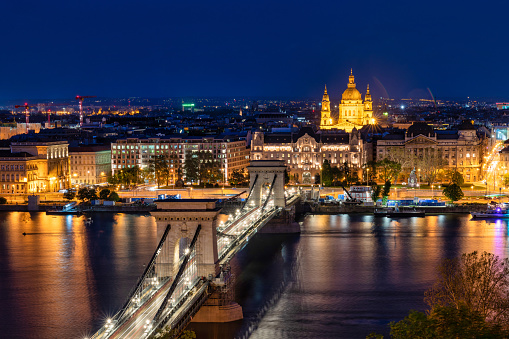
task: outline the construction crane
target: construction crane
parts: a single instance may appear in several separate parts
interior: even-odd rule
[[[26,124],[26,133],[30,132],[29,131],[29,120],[30,108],[38,107],[36,106],[31,106],[26,103],[23,105],[16,105],[13,107],[18,108],[24,107],[25,108]]]
[[[41,107],[56,107],[69,106],[69,104],[67,103],[41,103],[37,104],[38,108]],[[50,116],[52,112],[51,109],[47,109],[46,111],[47,115],[47,121],[48,127],[49,127],[51,123],[50,120]]]
[[[81,96],[77,95],[75,99],[79,101],[80,120],[80,128],[82,127],[83,123],[83,100],[86,98],[94,98],[97,96]]]

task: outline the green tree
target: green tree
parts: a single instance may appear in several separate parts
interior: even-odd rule
[[[111,192],[109,189],[102,189],[99,194],[99,198],[105,200],[106,200]]]
[[[366,180],[368,184],[371,182],[374,177],[376,177],[377,170],[378,164],[376,161],[369,161],[363,165],[363,170],[366,174]]]
[[[230,183],[233,185],[239,186],[241,185],[245,185],[247,182],[248,181],[243,171],[239,169],[237,169],[233,171],[230,177]]]
[[[427,338],[431,339],[440,338],[470,338],[474,339],[481,338],[506,338],[507,332],[502,329],[500,325],[488,323],[479,312],[473,311],[462,304],[459,308],[448,306],[439,306],[432,310],[428,314],[416,311],[411,311],[409,315],[399,322],[390,322],[391,329],[390,333],[392,338],[396,339],[419,338]]]
[[[97,194],[95,189],[86,187],[84,187],[78,190],[77,197],[78,199],[84,202],[89,202],[92,200],[98,199],[97,198]]]
[[[324,187],[328,187],[332,185],[333,177],[332,170],[329,162],[326,158],[323,162],[321,170],[322,184]]]
[[[153,173],[158,188],[160,188],[161,184],[166,182],[168,185],[169,175],[170,173],[169,168],[169,164],[168,160],[165,155],[157,155],[150,159],[149,162],[148,167],[151,173]]]
[[[401,171],[401,164],[398,162],[390,160],[386,158],[384,158],[376,163],[377,172],[379,177],[383,182],[392,181],[398,176]]]
[[[387,201],[390,193],[391,183],[390,181],[386,181],[383,187],[382,194],[383,199],[383,203],[384,205],[387,204]]]
[[[453,183],[458,185],[459,186],[463,185],[464,184],[464,180],[463,175],[459,172],[455,170],[448,170],[446,174],[448,178],[450,183]]]
[[[334,186],[338,186],[339,184],[343,179],[343,175],[340,169],[336,166],[334,167],[332,167],[331,171],[333,183]]]
[[[443,195],[453,202],[457,201],[463,198],[464,194],[461,189],[456,183],[450,185],[443,190]]]
[[[382,191],[382,186],[378,185],[374,185],[370,188],[372,188],[371,195],[372,200],[375,202],[377,201],[380,196],[380,195]]]
[[[185,173],[186,181],[197,182],[199,181],[200,177],[200,172],[199,174],[200,166],[198,156],[191,153],[187,153],[186,156],[184,164],[184,169]]]
[[[70,189],[68,190],[67,191],[67,192],[63,194],[63,196],[66,200],[70,201],[74,199],[76,196],[76,192],[74,190]]]
[[[112,191],[109,195],[107,199],[110,201],[114,201],[117,202],[121,199],[120,198],[116,192]]]

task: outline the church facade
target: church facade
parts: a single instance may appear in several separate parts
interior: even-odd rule
[[[373,114],[373,105],[368,85],[366,94],[363,101],[361,93],[357,90],[352,71],[351,71],[347,88],[342,95],[341,103],[339,105],[339,112],[337,121],[333,120],[329,96],[325,87],[321,108],[321,116],[320,129],[325,130],[337,129],[344,130],[349,133],[355,128],[360,129],[365,125],[374,123]]]

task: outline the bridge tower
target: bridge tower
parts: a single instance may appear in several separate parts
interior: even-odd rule
[[[284,191],[285,193],[285,185],[284,180],[286,167],[283,160],[256,160],[251,162],[247,168],[250,175],[250,195],[247,201],[257,207],[261,206],[262,198],[262,189],[267,185],[273,185],[274,203],[275,207],[285,207],[286,205]]]
[[[167,225],[172,226],[166,240],[166,244],[162,249],[163,253],[158,256],[156,268],[158,276],[165,275],[174,276],[179,268],[179,259],[188,244],[195,233],[198,225],[202,225],[196,245],[196,255],[198,275],[204,277],[215,276],[219,273],[218,260],[217,237],[216,233],[217,219],[220,209],[216,205],[216,199],[167,199],[156,201],[157,209],[150,213],[156,218],[158,237],[160,238]]]

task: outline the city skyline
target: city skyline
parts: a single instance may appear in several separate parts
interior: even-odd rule
[[[142,5],[113,1],[106,3],[93,3],[87,7],[79,3],[55,2],[54,6],[31,1],[25,3],[4,3],[2,12],[6,14],[2,23],[4,46],[8,46],[0,58],[2,78],[0,85],[0,100],[73,97],[77,95],[96,95],[100,97],[170,97],[189,96],[206,97],[227,96],[320,98],[326,83],[333,97],[338,97],[346,84],[345,80],[352,67],[360,88],[369,84],[374,98],[460,98],[473,97],[506,98],[507,86],[504,80],[509,75],[503,57],[508,48],[500,42],[495,32],[502,30],[502,20],[488,7],[459,6],[432,1],[424,5],[395,1],[388,5],[368,1],[362,9],[353,3],[325,3],[312,5],[287,1],[247,3],[222,2],[211,4],[200,0],[191,4],[156,1]]]

